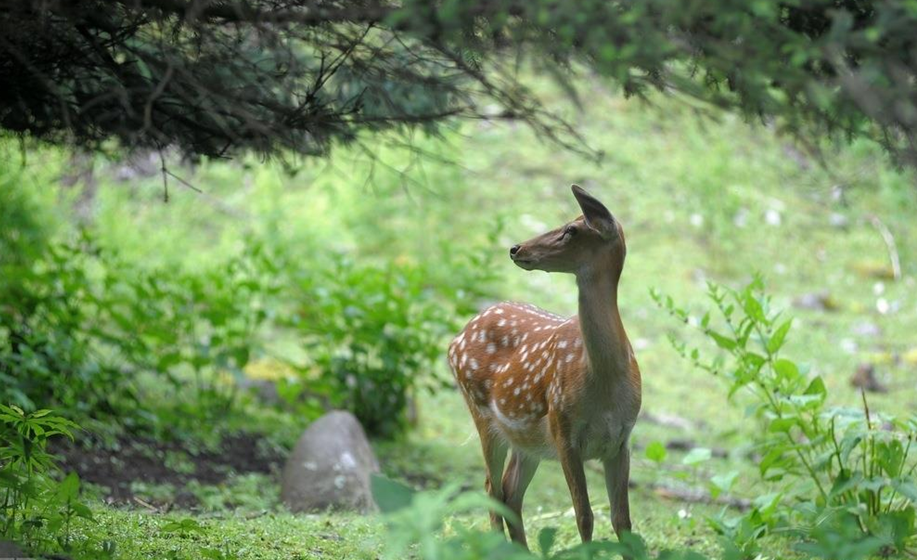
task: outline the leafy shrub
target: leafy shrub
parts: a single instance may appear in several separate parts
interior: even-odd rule
[[[28,409],[42,401],[81,417],[119,416],[121,421],[132,426],[138,422],[137,408],[143,408],[136,386],[141,373],[161,377],[176,388],[191,387],[194,412],[199,415],[227,410],[233,400],[235,383],[222,381],[225,373],[240,377],[257,341],[255,334],[266,317],[262,299],[270,292],[249,254],[229,259],[217,267],[195,273],[171,269],[146,270],[121,260],[116,253],[100,250],[86,233],[76,243],[52,242],[30,263],[7,268],[7,280],[0,289],[0,397]]]
[[[917,499],[916,462],[910,450],[917,434],[917,422],[870,412],[863,392],[863,409],[829,408],[824,380],[781,354],[793,321],[772,309],[761,280],[756,279],[738,291],[709,283],[708,294],[715,307],[718,323],[708,311],[699,320],[675,305],[672,299],[653,293],[658,304],[682,322],[696,327],[722,351],[713,360],[703,360],[701,351],[673,338],[675,347],[698,367],[727,381],[731,399],[740,394],[751,397],[754,414],[762,426],[755,443],[760,453],[759,471],[762,481],[776,485],[777,491],[756,501],[756,506],[742,516],[712,520],[714,528],[727,537],[746,558],[758,554],[758,538],[775,531],[796,535],[803,542],[798,549],[815,556],[849,560],[866,557],[879,551],[908,552],[915,543],[915,503]]]
[[[270,287],[248,251],[211,268],[195,272],[172,268],[144,270],[113,258],[106,263],[105,287],[97,317],[108,329],[99,335],[138,371],[146,371],[164,377],[184,394],[190,392],[191,413],[196,417],[223,413],[230,408],[236,395],[237,384],[258,343],[258,330],[268,317],[263,301],[270,293]]]
[[[91,556],[97,558],[110,557],[114,549],[110,542],[74,542],[73,524],[79,519],[93,520],[91,511],[80,499],[80,479],[75,473],[68,474],[59,481],[52,476],[59,470],[47,450],[48,440],[56,435],[73,439],[73,431],[80,429],[77,425],[45,409],[27,412],[16,406],[0,405],[0,528],[0,537],[22,543],[37,552],[85,552],[92,549]]]
[[[309,276],[303,286],[301,307],[293,322],[304,336],[312,364],[319,372],[311,388],[326,392],[334,406],[352,410],[370,434],[392,436],[404,428],[408,396],[425,380],[433,380],[426,386],[432,390],[445,382],[433,376],[442,357],[442,342],[456,327],[457,313],[455,305],[448,303],[441,288],[429,283],[430,272],[423,266],[405,261],[383,264],[359,263],[345,256],[335,256],[327,269]]]
[[[491,500],[482,494],[472,492],[460,493],[456,484],[448,485],[439,490],[416,493],[399,483],[376,476],[373,480],[373,494],[376,502],[385,514],[386,529],[384,558],[398,559],[407,557],[411,549],[419,560],[595,560],[622,557],[637,560],[705,560],[704,556],[694,552],[665,550],[656,555],[650,555],[642,538],[635,534],[624,534],[621,542],[597,541],[582,543],[567,549],[555,550],[556,528],[545,528],[537,536],[538,555],[506,540],[505,535],[492,531],[481,531],[454,524],[450,527],[455,534],[442,536],[446,518],[471,512],[484,518],[487,511],[496,511],[506,518],[513,519],[515,515],[502,504]]]
[[[101,327],[96,321],[99,299],[94,290],[87,263],[93,259],[91,249],[85,244],[51,244],[31,262],[6,269],[7,275],[0,292],[0,397],[30,410],[40,401],[85,415],[98,410],[113,411],[112,398],[120,393],[122,373],[105,359],[94,341]]]

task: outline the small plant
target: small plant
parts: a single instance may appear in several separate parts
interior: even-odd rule
[[[799,550],[816,556],[849,560],[866,557],[879,551],[903,553],[915,545],[915,504],[917,500],[916,462],[911,451],[917,431],[917,422],[871,413],[864,392],[862,409],[828,408],[826,387],[822,379],[782,354],[793,320],[772,309],[761,280],[757,278],[739,291],[709,283],[707,292],[715,307],[715,318],[709,311],[699,318],[676,306],[671,298],[653,292],[657,304],[684,323],[696,328],[722,351],[711,360],[704,359],[700,350],[672,337],[673,346],[696,366],[727,381],[730,401],[741,395],[751,399],[750,411],[761,424],[755,444],[761,456],[758,469],[763,482],[774,485],[777,492],[760,497],[750,511],[742,516],[717,518],[710,522],[746,558],[758,554],[757,540],[765,534],[779,532],[800,538]]]
[[[470,492],[460,493],[456,484],[448,485],[437,491],[415,492],[399,483],[380,477],[375,477],[372,482],[373,497],[383,512],[386,525],[384,558],[398,559],[408,557],[408,552],[413,550],[418,560],[597,560],[623,557],[633,560],[705,560],[704,556],[694,552],[663,550],[656,556],[650,555],[642,538],[635,534],[625,534],[621,542],[597,541],[582,543],[567,549],[555,549],[556,528],[544,528],[537,536],[537,553],[525,549],[493,531],[483,531],[454,524],[450,525],[451,535],[445,536],[443,530],[451,516],[480,511],[495,511],[506,518],[514,519],[514,513],[482,494]]]
[[[52,477],[58,470],[52,456],[47,450],[47,443],[54,435],[73,439],[73,432],[80,428],[72,422],[54,415],[47,409],[28,412],[17,406],[0,405],[0,528],[0,537],[22,542],[36,551],[48,551],[55,547],[66,552],[74,550],[72,525],[77,518],[92,520],[93,516],[89,508],[80,501],[80,481],[76,473],[69,473],[59,482]]]

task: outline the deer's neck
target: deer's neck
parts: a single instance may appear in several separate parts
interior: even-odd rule
[[[577,282],[579,289],[579,312],[580,326],[591,370],[598,380],[612,382],[626,379],[631,371],[632,351],[618,309],[617,294],[621,268],[609,263],[598,263],[594,266],[577,273]]]

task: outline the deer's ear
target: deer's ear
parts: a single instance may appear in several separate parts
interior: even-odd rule
[[[574,184],[572,188],[573,193],[583,213],[586,222],[588,226],[596,231],[605,239],[611,239],[617,235],[617,229],[615,225],[615,219],[607,208],[599,201],[579,186]]]

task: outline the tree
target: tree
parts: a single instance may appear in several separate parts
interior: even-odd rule
[[[573,0],[149,0],[0,0],[0,129],[52,141],[97,147],[114,138],[126,147],[175,145],[189,155],[223,156],[242,149],[271,154],[286,150],[319,155],[336,141],[353,141],[361,131],[428,129],[453,118],[521,118],[552,139],[576,150],[584,146],[574,130],[543,107],[518,70],[519,60],[567,85],[570,75],[585,68],[618,84],[626,95],[641,95],[652,89],[674,92],[714,107],[738,111],[749,118],[770,119],[796,134],[864,136],[877,140],[904,163],[917,165],[917,4],[911,0],[712,0],[704,2]],[[499,112],[485,110],[496,103]]]

